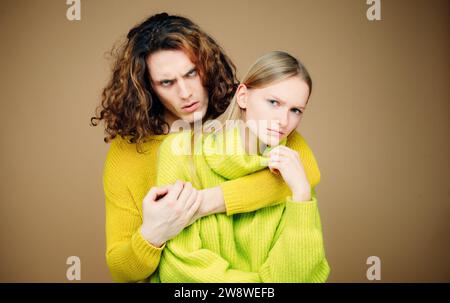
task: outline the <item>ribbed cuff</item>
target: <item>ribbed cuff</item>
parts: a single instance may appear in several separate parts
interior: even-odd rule
[[[244,205],[243,201],[245,197],[242,191],[236,191],[235,188],[235,183],[231,184],[231,182],[224,182],[220,184],[219,185],[222,191],[226,209],[226,214],[229,216],[238,213],[242,213],[246,211],[248,210],[242,206]]]
[[[157,267],[159,263],[162,252],[166,244],[159,248],[152,245],[146,240],[143,237],[139,229],[132,235],[131,241],[131,245],[134,252],[141,264],[143,264],[146,266]]]
[[[316,228],[317,224],[317,215],[318,207],[316,195],[312,195],[311,200],[307,201],[294,202],[291,197],[287,197],[286,204],[286,227],[290,228],[291,227],[297,229],[303,230],[305,229]]]

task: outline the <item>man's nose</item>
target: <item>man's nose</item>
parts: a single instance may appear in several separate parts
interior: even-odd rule
[[[179,87],[179,94],[180,98],[184,99],[188,99],[191,97],[192,93],[190,88],[187,84],[184,79],[182,79],[178,81]]]

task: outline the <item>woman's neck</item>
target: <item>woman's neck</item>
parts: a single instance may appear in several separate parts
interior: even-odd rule
[[[262,155],[263,152],[268,146],[258,138],[258,136],[247,127],[246,128],[244,124],[240,124],[239,127],[240,136],[241,140],[241,143],[244,148],[245,152],[250,155]]]

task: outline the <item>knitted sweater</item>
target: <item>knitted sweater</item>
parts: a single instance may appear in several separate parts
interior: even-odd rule
[[[322,235],[322,231],[315,190],[312,188],[310,201],[293,202],[290,196],[286,196],[279,200],[277,205],[272,206],[249,213],[232,215],[218,214],[202,218],[183,230],[180,234],[166,243],[166,247],[162,254],[159,267],[151,278],[151,282],[325,282],[330,271],[325,255]],[[157,185],[172,184],[178,179],[195,182],[197,186],[206,187],[216,186],[229,179],[235,179],[267,167],[266,150],[263,156],[246,154],[243,149],[238,128],[234,127],[225,137],[227,151],[233,150],[232,154],[224,152],[222,141],[215,134],[209,135],[201,142],[200,153],[194,156],[182,155],[181,151],[191,144],[191,132],[185,132],[173,135],[166,139],[160,147],[158,165]],[[306,174],[311,176],[319,169],[312,169]],[[241,193],[252,189],[248,187],[241,187]],[[195,163],[196,174],[191,169],[191,163]]]
[[[157,150],[166,136],[161,135],[149,137],[147,142],[142,145],[143,153],[138,153],[135,144],[130,144],[126,139],[119,136],[112,141],[105,162],[103,176],[103,184],[105,196],[106,220],[105,226],[106,236],[106,261],[114,281],[119,282],[135,282],[147,280],[157,267],[164,247],[158,248],[153,246],[142,237],[139,228],[142,224],[142,203],[143,199],[151,187],[155,186],[156,176]],[[281,177],[274,175],[266,169],[237,179],[224,182],[219,185],[223,193],[227,215],[249,212],[272,205],[292,193]],[[317,184],[321,177],[313,153],[301,135],[296,134],[286,145],[302,154],[302,159],[310,184]]]

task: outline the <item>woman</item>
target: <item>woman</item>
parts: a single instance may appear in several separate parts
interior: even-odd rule
[[[157,186],[170,184],[179,179],[193,182],[199,188],[215,186],[227,180],[236,178],[268,167],[281,175],[292,191],[292,196],[279,200],[280,204],[250,213],[227,216],[223,214],[212,215],[198,220],[167,243],[158,269],[150,280],[154,282],[325,282],[330,270],[325,256],[320,219],[314,187],[317,183],[310,183],[297,152],[285,146],[296,131],[311,93],[312,83],[308,72],[300,62],[285,52],[271,52],[262,57],[252,66],[240,85],[228,109],[217,120],[205,124],[206,131],[215,130],[192,141],[193,134],[189,131],[172,135],[164,141],[160,148]],[[184,151],[192,149],[193,154],[185,155]],[[229,123],[235,121],[245,121],[244,127],[241,123]],[[246,186],[242,191],[250,190]]]
[[[194,113],[189,106],[194,106],[203,118],[215,118],[226,109],[235,90],[236,79],[234,65],[216,42],[189,19],[163,13],[152,16],[130,30],[124,43],[115,54],[112,76],[103,93],[98,115],[90,120],[94,126],[101,120],[105,123],[106,141],[111,143],[104,167],[103,180],[106,204],[106,260],[114,281],[123,282],[134,282],[147,280],[157,267],[166,242],[175,236],[190,223],[201,217],[211,214],[224,212],[228,215],[253,211],[270,205],[290,194],[290,190],[280,177],[275,176],[266,170],[199,191],[188,184],[180,183],[165,187],[155,187],[157,151],[161,143],[167,135],[175,119],[183,119],[190,123],[194,123]],[[192,194],[198,197],[197,209],[188,215],[177,210]],[[315,164],[314,156],[306,145],[302,145],[304,154],[310,158],[311,165]],[[292,144],[298,146],[305,141],[298,135]],[[245,192],[240,191],[244,187],[251,188]],[[263,189],[256,187],[263,184]],[[157,200],[164,193],[164,198]]]

